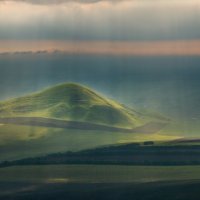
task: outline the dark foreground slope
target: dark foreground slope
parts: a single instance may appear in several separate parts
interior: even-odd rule
[[[118,184],[114,183],[106,184],[107,183],[89,184],[78,183],[70,184],[45,184],[38,186],[34,186],[30,184],[24,184],[22,183],[18,186],[22,188],[29,186],[29,189],[23,191],[23,189],[18,192],[11,192],[7,194],[0,195],[0,199],[3,200],[60,200],[109,200],[113,199],[122,200],[181,200],[195,200],[199,199],[200,193],[200,181],[173,181],[171,182],[161,182],[143,183],[139,184],[133,183]],[[6,187],[5,182],[2,187]],[[0,186],[2,186],[1,182]]]
[[[161,166],[130,166],[108,165],[50,165],[40,166],[34,165],[32,166],[22,166],[3,168],[0,169],[0,199],[3,200],[71,200],[110,200],[114,199],[123,200],[159,200],[198,200],[200,193],[200,166],[169,166],[165,167]]]

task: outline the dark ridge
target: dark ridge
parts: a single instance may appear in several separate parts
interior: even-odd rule
[[[188,146],[189,145],[165,146],[161,146],[155,145],[153,141],[149,141],[143,144],[139,143],[135,143],[119,145],[115,145],[109,146],[93,149],[76,152],[57,153],[44,156],[13,161],[9,161],[2,162],[0,166],[4,167],[16,165],[37,165],[60,164],[96,164],[131,165],[156,165],[161,166],[184,165],[200,165],[200,145]]]

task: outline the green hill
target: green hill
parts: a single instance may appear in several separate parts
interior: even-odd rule
[[[0,118],[33,117],[37,117],[63,120],[83,122],[87,122],[106,125],[125,128],[133,128],[145,124],[146,120],[144,116],[137,112],[133,110],[128,108],[121,104],[109,99],[105,98],[88,88],[81,85],[76,84],[72,83],[64,83],[33,94],[13,99],[6,101],[0,103]]]
[[[12,159],[43,155],[56,152],[75,151],[88,148],[92,148],[103,145],[149,140],[154,141],[177,139],[177,137],[159,134],[160,130],[164,129],[169,122],[167,119],[144,112],[139,112],[124,105],[103,97],[99,94],[84,86],[72,83],[64,83],[33,94],[5,101],[0,103],[0,160],[12,160]]]

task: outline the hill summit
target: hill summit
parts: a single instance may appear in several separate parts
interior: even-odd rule
[[[143,125],[143,120],[141,116],[136,112],[115,101],[103,97],[94,91],[84,86],[78,84],[72,83],[64,83],[33,94],[13,99],[6,101],[0,103],[0,114],[1,118],[16,117],[37,117],[66,120],[70,121],[74,121],[87,122],[119,127],[127,128],[133,128],[139,125]]]

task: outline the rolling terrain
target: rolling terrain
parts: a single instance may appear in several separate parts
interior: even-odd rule
[[[72,199],[76,200],[85,199],[91,199],[95,200],[115,198],[120,199],[148,199],[157,200],[164,199],[179,200],[194,199],[198,196],[199,180],[198,176],[200,161],[200,147],[198,139],[186,138],[173,134],[169,135],[162,134],[162,131],[169,127],[171,120],[155,112],[137,111],[117,102],[106,98],[86,87],[71,83],[65,83],[33,94],[1,102],[0,107],[0,180],[0,199],[26,200],[31,199]]]

